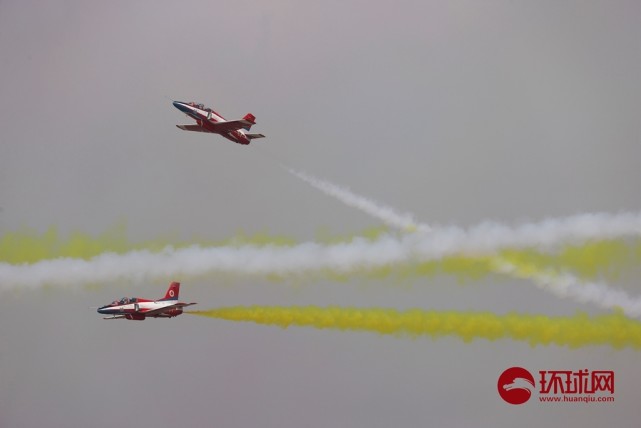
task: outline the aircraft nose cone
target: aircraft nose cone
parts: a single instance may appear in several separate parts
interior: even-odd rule
[[[189,110],[185,103],[177,101],[173,101],[173,106],[180,110],[184,112],[188,112]]]

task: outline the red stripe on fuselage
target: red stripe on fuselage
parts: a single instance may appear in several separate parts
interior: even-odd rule
[[[242,145],[246,145],[250,144],[250,140],[240,131],[234,131],[226,133],[217,132],[213,124],[220,122],[213,115],[217,116],[224,121],[227,121],[224,117],[215,111],[210,109],[212,115],[211,119],[207,119],[207,115],[203,115],[198,111],[194,110],[191,111],[199,118],[194,118],[199,126],[205,128],[208,132],[217,134],[221,135],[231,141]],[[202,111],[204,111],[208,113],[207,109]]]
[[[244,145],[249,145],[250,141],[244,134],[239,131],[234,131],[227,133],[221,133],[216,131],[213,123],[219,123],[213,118],[210,120],[204,118],[196,120],[198,125],[208,130],[208,132],[214,133],[222,136],[228,139],[233,142]],[[198,114],[200,117],[200,113],[195,113]]]
[[[220,134],[232,141],[236,143],[244,145],[249,145],[250,141],[244,134],[239,131],[232,131],[232,132],[224,134]]]

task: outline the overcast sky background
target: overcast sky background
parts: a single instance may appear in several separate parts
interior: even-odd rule
[[[314,239],[321,231],[340,236],[378,225],[377,221],[322,194],[282,170],[284,164],[340,184],[434,224],[472,225],[487,219],[510,223],[590,212],[640,211],[641,131],[641,6],[636,2],[402,1],[398,2],[196,1],[170,2],[2,1],[0,14],[0,235],[26,227],[98,234],[124,220],[132,242],[172,235],[181,239],[223,240],[240,232],[286,235],[301,241]],[[159,283],[105,284],[93,290],[27,292],[3,295],[0,304],[0,427],[173,426],[268,427],[513,426],[525,423],[546,426],[637,426],[641,416],[639,351],[592,347],[575,350],[554,346],[533,348],[521,342],[412,339],[302,328],[283,329],[187,316],[142,322],[106,322],[90,308],[123,296],[162,297],[170,280],[181,280],[181,300],[199,302],[199,309],[240,304],[383,306],[405,308],[511,311],[565,315],[596,309],[555,298],[526,282],[496,276],[462,285],[445,276],[397,284],[391,280],[318,281],[311,284],[276,283],[262,278],[171,278]],[[535,370],[598,368],[617,372],[615,404],[508,406],[495,392],[499,373],[514,364]],[[265,138],[243,148],[217,136],[179,131],[174,125],[191,122],[171,105],[171,100],[203,102],[231,120],[252,111]],[[618,286],[638,295],[638,277],[625,274]]]

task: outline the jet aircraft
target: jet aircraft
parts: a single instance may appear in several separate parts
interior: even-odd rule
[[[249,113],[239,120],[226,121],[220,114],[209,108],[206,108],[203,104],[192,102],[186,102],[174,101],[173,104],[176,108],[185,113],[187,116],[196,120],[196,125],[175,125],[181,130],[210,133],[216,133],[236,143],[244,145],[250,144],[251,140],[266,137],[262,134],[255,134],[244,132],[250,130],[251,126],[255,124],[255,116]]]
[[[132,298],[124,298],[114,301],[110,304],[101,307],[97,309],[98,313],[112,316],[102,318],[105,319],[115,319],[144,320],[148,317],[159,318],[169,318],[177,316],[183,313],[183,308],[197,303],[188,303],[178,302],[180,283],[176,282],[172,282],[163,298],[158,300],[150,300],[136,297]]]

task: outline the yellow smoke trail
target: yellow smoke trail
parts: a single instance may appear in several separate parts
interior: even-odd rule
[[[505,250],[500,253],[500,257],[516,264],[528,264],[542,269],[561,270],[570,270],[582,279],[591,279],[602,278],[610,280],[616,280],[624,269],[636,266],[641,263],[641,239],[621,239],[619,240],[606,240],[587,242],[581,245],[570,245],[563,247],[550,254],[537,251],[532,249],[514,250]]]
[[[569,317],[553,317],[512,313],[501,315],[485,312],[429,311],[418,309],[402,311],[380,308],[328,307],[307,306],[303,307],[255,306],[244,307],[237,306],[200,311],[186,312],[195,315],[233,321],[243,321],[286,328],[290,326],[312,327],[322,329],[354,330],[413,337],[426,335],[435,338],[447,336],[456,336],[467,342],[480,338],[489,340],[508,339],[528,342],[531,346],[552,344],[574,348],[592,345],[608,345],[618,349],[626,347],[641,349],[641,323],[630,319],[619,313],[591,317],[582,313]]]
[[[76,231],[72,232],[66,236],[58,231],[57,227],[50,227],[45,232],[41,233],[28,229],[7,233],[0,238],[0,261],[14,264],[27,263],[34,263],[42,260],[59,258],[61,257],[82,259],[86,260],[107,252],[122,254],[130,251],[144,249],[152,251],[159,251],[170,244],[169,240],[160,239],[138,243],[131,242],[127,237],[126,228],[123,223],[110,228],[97,235],[92,235]],[[187,245],[184,243],[177,243],[176,248]]]
[[[372,279],[381,279],[393,277],[403,280],[419,277],[434,277],[438,275],[453,275],[461,282],[468,280],[477,280],[497,273],[496,265],[497,259],[518,266],[528,266],[533,273],[552,272],[570,272],[582,280],[603,280],[614,281],[620,279],[621,273],[641,264],[641,240],[627,240],[608,240],[588,242],[583,245],[571,245],[562,247],[551,253],[546,253],[533,249],[512,249],[500,251],[492,256],[478,256],[454,255],[423,262],[401,263],[391,266],[378,267],[348,275],[326,272],[323,275],[337,281],[348,280],[356,274]]]
[[[294,240],[285,237],[273,236],[263,233],[249,235],[239,232],[234,236],[225,240],[216,242],[199,239],[186,240],[174,239],[168,237],[134,243],[127,238],[126,226],[122,224],[110,228],[97,235],[93,235],[76,231],[65,236],[59,232],[57,228],[51,227],[42,233],[29,229],[4,234],[0,239],[0,261],[13,264],[34,263],[44,260],[64,257],[87,260],[104,253],[111,253],[124,254],[128,252],[139,250],[147,250],[153,252],[159,252],[168,246],[177,249],[198,245],[203,247],[218,246],[234,247],[242,245],[269,246],[290,246],[296,244]]]

